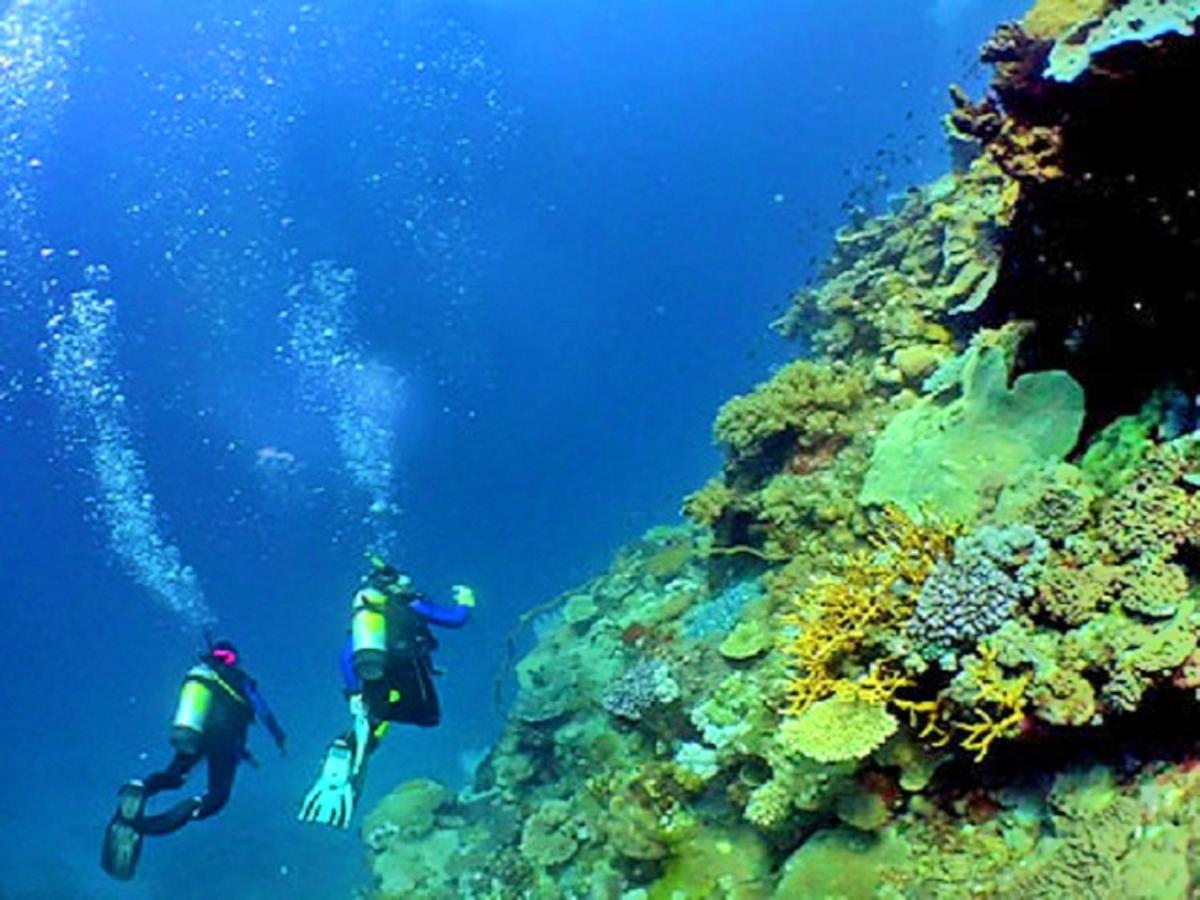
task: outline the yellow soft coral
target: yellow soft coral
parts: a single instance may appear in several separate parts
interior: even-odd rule
[[[975,753],[975,761],[979,762],[986,758],[995,740],[1013,737],[1025,723],[1028,703],[1026,693],[1031,681],[1031,674],[1008,677],[997,660],[998,650],[981,643],[978,649],[979,657],[965,659],[963,675],[974,689],[975,697],[971,712],[973,719],[965,722],[953,721],[952,727],[963,734],[961,745],[964,749]]]
[[[897,508],[887,508],[870,541],[875,552],[860,551],[845,558],[840,577],[827,576],[816,580],[809,590],[795,599],[792,608],[779,617],[786,630],[780,644],[790,667],[782,713],[797,717],[813,704],[835,693],[877,703],[887,702],[904,683],[902,679],[884,682],[880,669],[873,669],[857,683],[840,677],[838,663],[858,652],[872,629],[888,629],[905,620],[912,612],[915,591],[941,559],[948,557],[958,528],[934,523],[917,524]],[[910,590],[899,590],[900,582],[906,583]]]

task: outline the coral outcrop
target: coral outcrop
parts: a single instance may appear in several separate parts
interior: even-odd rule
[[[1200,67],[1199,9],[1189,0],[1039,0],[1020,23],[1004,24],[982,50],[996,77],[980,100],[954,89],[947,121],[955,171],[898,199],[886,215],[858,217],[839,232],[819,283],[798,293],[775,327],[812,350],[720,408],[713,432],[726,453],[724,469],[683,502],[690,526],[655,529],[617,553],[609,570],[540,610],[531,647],[515,666],[516,691],[504,730],[470,786],[457,794],[427,781],[401,786],[363,824],[379,898],[727,898],[1188,897],[1200,877],[1195,851],[1200,836],[1200,505],[1200,303],[1200,158],[1186,132]]]

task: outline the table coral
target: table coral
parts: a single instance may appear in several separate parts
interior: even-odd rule
[[[795,751],[820,762],[838,762],[863,758],[883,744],[897,730],[898,722],[883,706],[831,698],[814,704],[798,716],[785,722],[782,733],[784,742]]]

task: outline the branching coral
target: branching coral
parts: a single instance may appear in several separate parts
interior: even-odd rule
[[[961,747],[973,753],[977,762],[985,758],[996,740],[1011,737],[1018,733],[1025,721],[1028,702],[1026,695],[1032,676],[1027,672],[1014,677],[1008,676],[998,662],[996,650],[981,644],[978,657],[968,657],[963,664],[963,671],[956,677],[951,689],[961,707],[970,710],[970,718],[965,721],[952,721],[952,727],[961,734]]]
[[[907,618],[913,610],[912,589],[922,583],[937,564],[947,556],[957,528],[933,523],[919,525],[896,508],[887,508],[871,541],[874,552],[860,551],[845,559],[841,576],[819,578],[805,594],[795,598],[792,608],[779,617],[785,628],[780,644],[790,668],[783,713],[796,717],[813,704],[840,690],[853,693],[853,679],[842,678],[837,666],[861,648],[872,629],[892,629]],[[871,690],[877,690],[877,681],[869,682]]]
[[[941,561],[922,585],[908,630],[923,655],[930,659],[949,653],[956,646],[971,645],[1004,623],[1022,601],[1034,595],[1048,552],[1048,543],[1029,526],[1013,525],[1002,528],[985,526],[955,541],[953,558]]]
[[[613,715],[626,720],[635,722],[640,721],[647,712],[657,706],[668,704],[680,697],[680,686],[673,676],[667,663],[660,660],[640,660],[620,676],[603,695],[601,700],[602,706]]]

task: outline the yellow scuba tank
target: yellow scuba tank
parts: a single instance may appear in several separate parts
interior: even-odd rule
[[[386,666],[388,643],[386,608],[387,598],[382,592],[371,588],[367,588],[358,592],[354,597],[351,628],[353,653],[352,660],[355,674],[364,681],[374,681],[383,677]]]
[[[187,753],[197,753],[213,704],[213,690],[212,679],[216,676],[209,666],[203,664],[195,666],[187,673],[180,691],[172,727],[170,742],[175,749]]]

